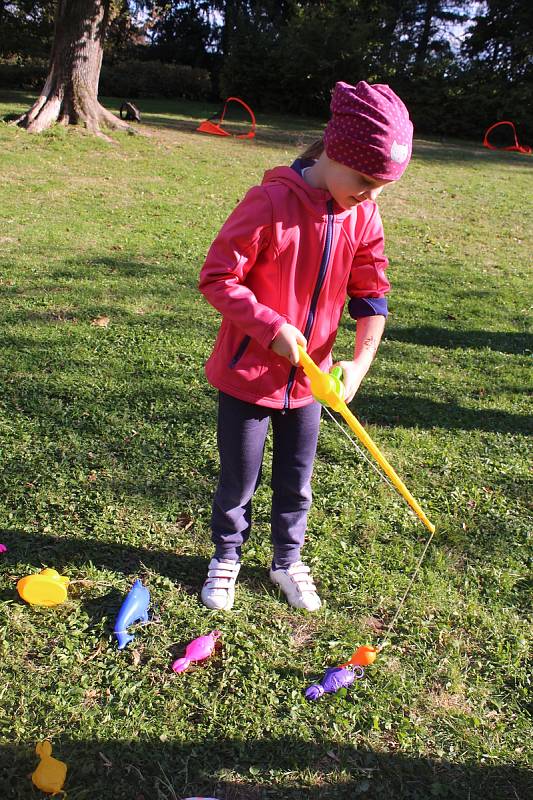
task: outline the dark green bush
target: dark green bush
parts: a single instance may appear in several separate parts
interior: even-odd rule
[[[193,100],[204,99],[211,94],[211,79],[208,70],[188,66],[154,61],[146,61],[130,60],[109,65],[103,64],[100,79],[100,94],[105,95],[130,98],[162,96],[167,97],[179,97]]]
[[[40,90],[46,79],[48,67],[48,62],[44,60],[33,60],[22,63],[15,61],[0,61],[0,87],[8,89],[17,89]]]
[[[404,100],[409,109],[417,133],[477,139],[481,143],[485,131],[492,123],[503,120],[514,120],[520,143],[532,145],[533,141],[533,115],[531,103],[531,89],[527,81],[514,84],[505,81],[500,78],[471,70],[450,79],[420,76],[409,81],[391,81],[392,86]]]
[[[130,60],[109,65],[104,63],[101,71],[99,89],[99,94],[124,98],[151,97],[161,96],[170,97],[179,97],[194,100],[208,98],[211,93],[211,77],[207,70],[181,65],[151,61]],[[38,90],[42,88],[47,76],[48,62],[43,59],[23,62],[0,61],[0,86],[4,88]]]

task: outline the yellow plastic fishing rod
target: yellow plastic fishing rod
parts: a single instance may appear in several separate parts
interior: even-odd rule
[[[332,374],[323,372],[314,362],[302,347],[298,346],[300,359],[299,363],[310,381],[312,395],[320,402],[326,404],[342,416],[350,428],[376,460],[395,487],[430,532],[434,533],[435,527],[429,520],[416,500],[360,423],[348,408],[343,398],[343,386],[339,378]]]

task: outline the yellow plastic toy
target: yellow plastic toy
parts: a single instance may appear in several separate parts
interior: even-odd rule
[[[67,597],[67,586],[69,582],[68,578],[59,574],[55,569],[47,568],[38,573],[27,576],[20,579],[17,584],[17,589],[21,597],[27,602],[32,605],[46,606],[48,607],[63,603]]]
[[[303,348],[298,345],[300,359],[299,363],[310,381],[312,394],[318,401],[329,406],[340,414],[352,430],[378,463],[398,491],[404,498],[429,531],[433,534],[436,527],[430,522],[420,506],[375,444],[364,428],[350,411],[343,399],[343,384],[337,375],[323,372],[314,362]]]
[[[66,778],[67,769],[67,765],[59,760],[51,757],[52,747],[50,742],[45,740],[36,745],[36,752],[41,760],[31,777],[33,782],[40,790],[53,795],[60,793]]]

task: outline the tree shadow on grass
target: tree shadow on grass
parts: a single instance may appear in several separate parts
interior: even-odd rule
[[[455,330],[430,326],[422,326],[403,328],[391,327],[387,328],[386,337],[387,341],[398,341],[413,344],[452,349],[456,348],[467,349],[489,349],[496,352],[520,355],[529,355],[533,350],[533,335],[525,332],[509,332],[474,330]]]
[[[524,414],[519,414],[492,408],[474,409],[452,402],[434,400],[430,398],[404,394],[368,393],[363,386],[353,405],[354,411],[370,423],[387,426],[413,427],[426,429],[441,428],[452,430],[478,430],[493,433],[524,434],[531,434],[531,418]],[[5,413],[9,414],[11,404],[15,414],[24,413],[35,419],[67,429],[73,424],[81,436],[86,426],[88,434],[108,440],[116,446],[117,435],[108,422],[93,419],[90,413],[92,406],[87,408],[87,417],[73,420],[61,408],[61,416],[56,421],[48,416],[56,398],[63,395],[58,385],[51,384],[47,375],[40,378],[33,376],[30,382],[26,381],[22,389],[13,386],[3,402]],[[175,415],[181,425],[197,426],[210,419],[202,410],[206,402],[195,408],[186,401],[180,402],[178,390],[169,390],[168,381],[153,375],[149,390],[140,378],[148,374],[144,365],[144,375],[132,376],[131,391],[127,391],[122,385],[99,391],[99,408],[145,409],[155,400],[160,404],[175,402]],[[37,336],[34,341],[27,335],[20,338],[4,335],[1,345],[16,348],[19,344],[23,351],[38,354],[42,351],[42,342]],[[215,327],[211,319],[194,321],[191,317],[187,324],[196,326],[200,335],[209,334]],[[56,348],[58,363],[62,363],[64,343],[55,341],[47,350],[47,358],[51,359]],[[155,316],[154,323],[161,327],[173,327],[173,318]],[[122,310],[121,317],[123,322],[131,317],[135,324],[145,326],[146,321]],[[70,379],[67,399],[70,404],[75,399]],[[80,373],[79,388],[84,386],[85,378]],[[79,389],[79,400],[83,402],[83,391]],[[94,404],[94,396],[85,401]],[[178,372],[175,381],[181,381]],[[189,369],[188,360],[184,368]]]
[[[202,139],[217,141],[225,146],[250,147],[265,145],[301,148],[311,143],[322,135],[326,122],[322,123],[318,120],[274,115],[260,116],[257,121],[255,138],[248,140],[244,140],[233,137],[219,137],[209,136],[197,130],[201,122],[214,116],[221,111],[222,104],[193,103],[177,104],[175,114],[169,113],[169,103],[164,107],[148,100],[144,104],[142,100],[137,105],[141,107],[142,121],[137,129],[151,131],[162,130],[179,133],[196,134]],[[248,119],[242,118],[242,132],[249,130]],[[230,121],[227,129],[232,129]],[[106,105],[113,105],[110,100]]]
[[[505,764],[497,766],[474,763],[454,763],[450,761],[379,752],[323,738],[315,741],[286,737],[279,739],[266,738],[243,741],[221,737],[193,742],[163,742],[151,739],[143,740],[141,729],[138,741],[105,740],[97,741],[81,741],[66,737],[53,742],[53,755],[68,764],[66,788],[70,800],[92,797],[104,800],[176,800],[188,796],[202,794],[225,800],[355,800],[426,800],[436,797],[447,800],[527,800],[533,793],[532,774],[525,768]],[[2,800],[23,800],[40,796],[33,788],[28,776],[36,766],[35,742],[16,745],[6,744],[0,747],[0,781],[4,788]]]
[[[258,124],[255,138],[248,140],[244,140],[233,137],[223,137],[223,148],[232,147],[255,147],[265,145],[272,147],[278,146],[284,148],[289,147],[295,149],[294,157],[296,157],[298,149],[302,150],[322,134],[322,129],[313,122],[308,129],[291,128],[280,122],[280,126]],[[206,117],[193,120],[182,119],[168,116],[150,115],[143,115],[143,123],[149,130],[158,130],[163,129],[167,131],[180,133],[193,134],[206,139],[208,135],[197,130],[198,126]],[[247,127],[243,125],[243,132]]]
[[[192,288],[197,292],[198,278],[197,272],[191,268],[186,270],[177,265],[179,257],[171,258],[165,263],[158,262],[155,258],[147,258],[141,261],[133,255],[124,255],[120,257],[105,253],[99,256],[88,256],[83,259],[74,260],[64,257],[61,265],[49,271],[46,278],[51,281],[58,281],[67,280],[69,283],[65,290],[71,290],[71,281],[78,280],[86,284],[89,280],[92,284],[97,285],[101,275],[109,276],[116,275],[122,278],[131,278],[135,280],[143,278],[152,277],[158,280],[156,292],[166,298],[170,292],[175,296],[176,288],[174,281],[178,278],[181,285],[185,285]],[[129,294],[129,289],[121,289],[120,294]],[[0,291],[7,292],[10,287],[0,287]],[[17,293],[21,290],[15,289],[13,293]],[[91,270],[89,274],[87,270],[90,266]],[[161,285],[164,280],[167,285]]]
[[[531,174],[532,160],[521,154],[510,151],[496,151],[485,148],[470,141],[443,139],[439,140],[423,139],[415,139],[413,146],[413,154],[417,160],[447,163],[463,163],[475,162],[480,165],[497,167],[504,166],[522,167],[524,174]]]
[[[441,402],[425,397],[418,397],[407,395],[379,393],[369,393],[362,389],[352,407],[353,412],[364,422],[387,427],[399,425],[404,428],[418,428],[430,430],[434,428],[442,428],[450,430],[475,430],[496,433],[532,435],[533,421],[529,415],[515,414],[495,409],[473,409],[450,402]]]
[[[127,576],[135,575],[141,577],[149,571],[168,577],[187,593],[199,593],[203,582],[208,560],[202,556],[185,555],[176,551],[122,544],[111,540],[83,535],[78,537],[31,534],[19,529],[0,529],[0,541],[8,547],[7,558],[3,556],[3,564],[16,561],[24,561],[29,571],[41,569],[43,565],[52,566],[60,572],[77,567],[82,568],[90,564],[96,568],[120,572]],[[241,575],[247,582],[262,589],[265,585],[265,570],[248,564]],[[98,599],[100,610],[103,603],[107,608],[115,605],[116,597],[112,592]]]
[[[45,567],[52,567],[76,580],[84,576],[84,570],[91,568],[121,573],[129,579],[138,578],[150,582],[150,574],[165,576],[175,584],[177,590],[193,596],[199,595],[207,569],[209,556],[183,554],[178,550],[164,549],[158,544],[151,547],[119,543],[109,538],[81,535],[77,536],[30,533],[20,529],[0,528],[0,541],[7,546],[8,552],[2,556],[2,567],[13,572],[13,564],[23,564],[17,577],[35,572]],[[506,557],[517,535],[514,526],[486,522],[478,536],[469,535],[468,542],[452,531],[451,537],[442,533],[433,547],[445,551],[451,545],[457,551],[468,551],[470,559],[485,561],[488,551],[494,557]],[[250,591],[261,596],[281,597],[280,592],[268,579],[269,564],[259,565],[247,562],[246,545],[243,550],[245,560],[238,580]],[[95,621],[116,614],[124,595],[118,588],[112,587],[108,592],[98,597],[84,597],[82,602],[89,616]],[[515,584],[513,591],[513,603],[518,607],[528,605],[527,585]],[[18,598],[12,574],[13,586],[0,592],[0,601],[12,601]],[[207,534],[203,544],[209,544]],[[179,528],[176,534],[179,542]],[[109,537],[114,534],[110,529]]]
[[[0,103],[5,104],[11,104],[15,106],[31,107],[35,101],[35,95],[30,94],[20,90],[12,90],[2,89],[0,92]],[[13,122],[20,117],[20,111],[16,112],[8,112],[0,116],[0,120],[6,123]]]
[[[203,557],[185,556],[175,552],[121,544],[113,541],[85,536],[76,537],[29,534],[21,530],[13,529],[0,529],[0,539],[8,548],[9,561],[22,560],[31,568],[40,569],[43,564],[52,565],[60,572],[73,566],[81,567],[90,564],[98,568],[121,572],[126,575],[136,575],[147,571],[154,571],[178,581],[182,580],[189,585],[193,583],[200,589],[206,562]]]

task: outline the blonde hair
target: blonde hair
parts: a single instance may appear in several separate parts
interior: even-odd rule
[[[312,143],[300,154],[299,158],[304,159],[318,159],[324,151],[324,138],[322,137],[316,140]]]

